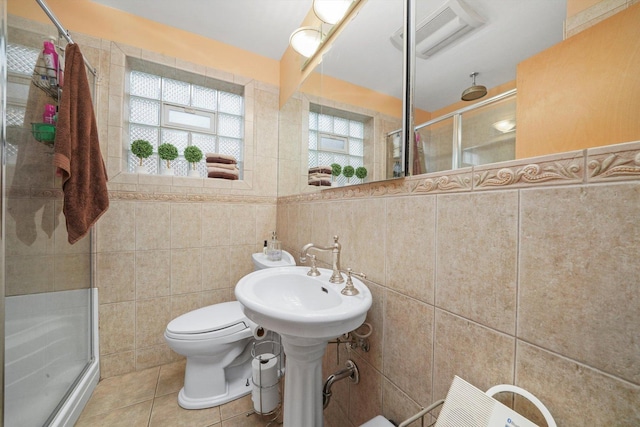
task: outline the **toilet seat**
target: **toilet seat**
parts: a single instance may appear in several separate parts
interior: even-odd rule
[[[238,301],[233,301],[204,307],[184,314],[171,321],[166,328],[165,335],[169,338],[181,340],[208,340],[228,336],[242,331],[248,328],[248,320],[244,314]]]

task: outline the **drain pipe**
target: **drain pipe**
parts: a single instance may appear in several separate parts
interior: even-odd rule
[[[336,382],[347,378],[351,379],[352,383],[357,384],[359,383],[359,372],[357,367],[355,363],[351,360],[347,360],[345,368],[329,376],[326,381],[323,388],[323,410],[329,405],[332,393],[331,391],[332,385]]]

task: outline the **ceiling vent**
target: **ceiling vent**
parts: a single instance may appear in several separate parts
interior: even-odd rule
[[[485,20],[461,0],[449,0],[425,18],[416,22],[416,34],[415,38],[416,48],[416,56],[420,58],[427,59],[434,54],[458,40],[476,28],[484,24]],[[402,51],[403,48],[403,40],[404,28],[400,28],[391,37],[392,44]]]

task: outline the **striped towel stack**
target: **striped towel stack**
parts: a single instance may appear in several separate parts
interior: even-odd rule
[[[330,166],[317,166],[309,169],[308,176],[308,185],[321,186],[331,186],[331,182],[332,170]]]
[[[205,155],[206,159],[207,173],[208,178],[215,178],[233,180],[239,180],[239,171],[236,158],[233,156],[215,153],[206,153]]]

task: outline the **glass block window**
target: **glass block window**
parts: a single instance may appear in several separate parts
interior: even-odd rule
[[[352,118],[346,118],[354,114],[345,113],[343,118],[338,110],[333,110],[331,114],[316,112],[313,107],[309,113],[309,138],[308,145],[309,151],[308,164],[309,168],[319,166],[329,166],[333,163],[338,163],[343,167],[349,165],[356,168],[364,165],[364,133],[365,121]],[[338,184],[345,184],[348,179],[341,174],[337,179]],[[350,183],[359,183],[359,179],[355,176],[350,179]]]
[[[200,148],[203,153],[217,153],[233,155],[237,159],[241,180],[244,148],[244,96],[228,92],[228,85],[217,88],[215,83],[207,81],[205,86],[136,70],[129,72],[129,96],[128,109],[129,141],[143,139],[150,142],[154,149],[153,155],[142,162],[150,174],[161,174],[166,166],[157,153],[157,147],[163,143],[171,143],[177,147],[180,156],[171,163],[175,176],[187,176],[191,166],[184,158],[183,154],[186,147],[194,145]],[[129,151],[128,171],[134,172],[140,160]],[[203,159],[196,167],[202,177],[206,177],[206,159]]]

